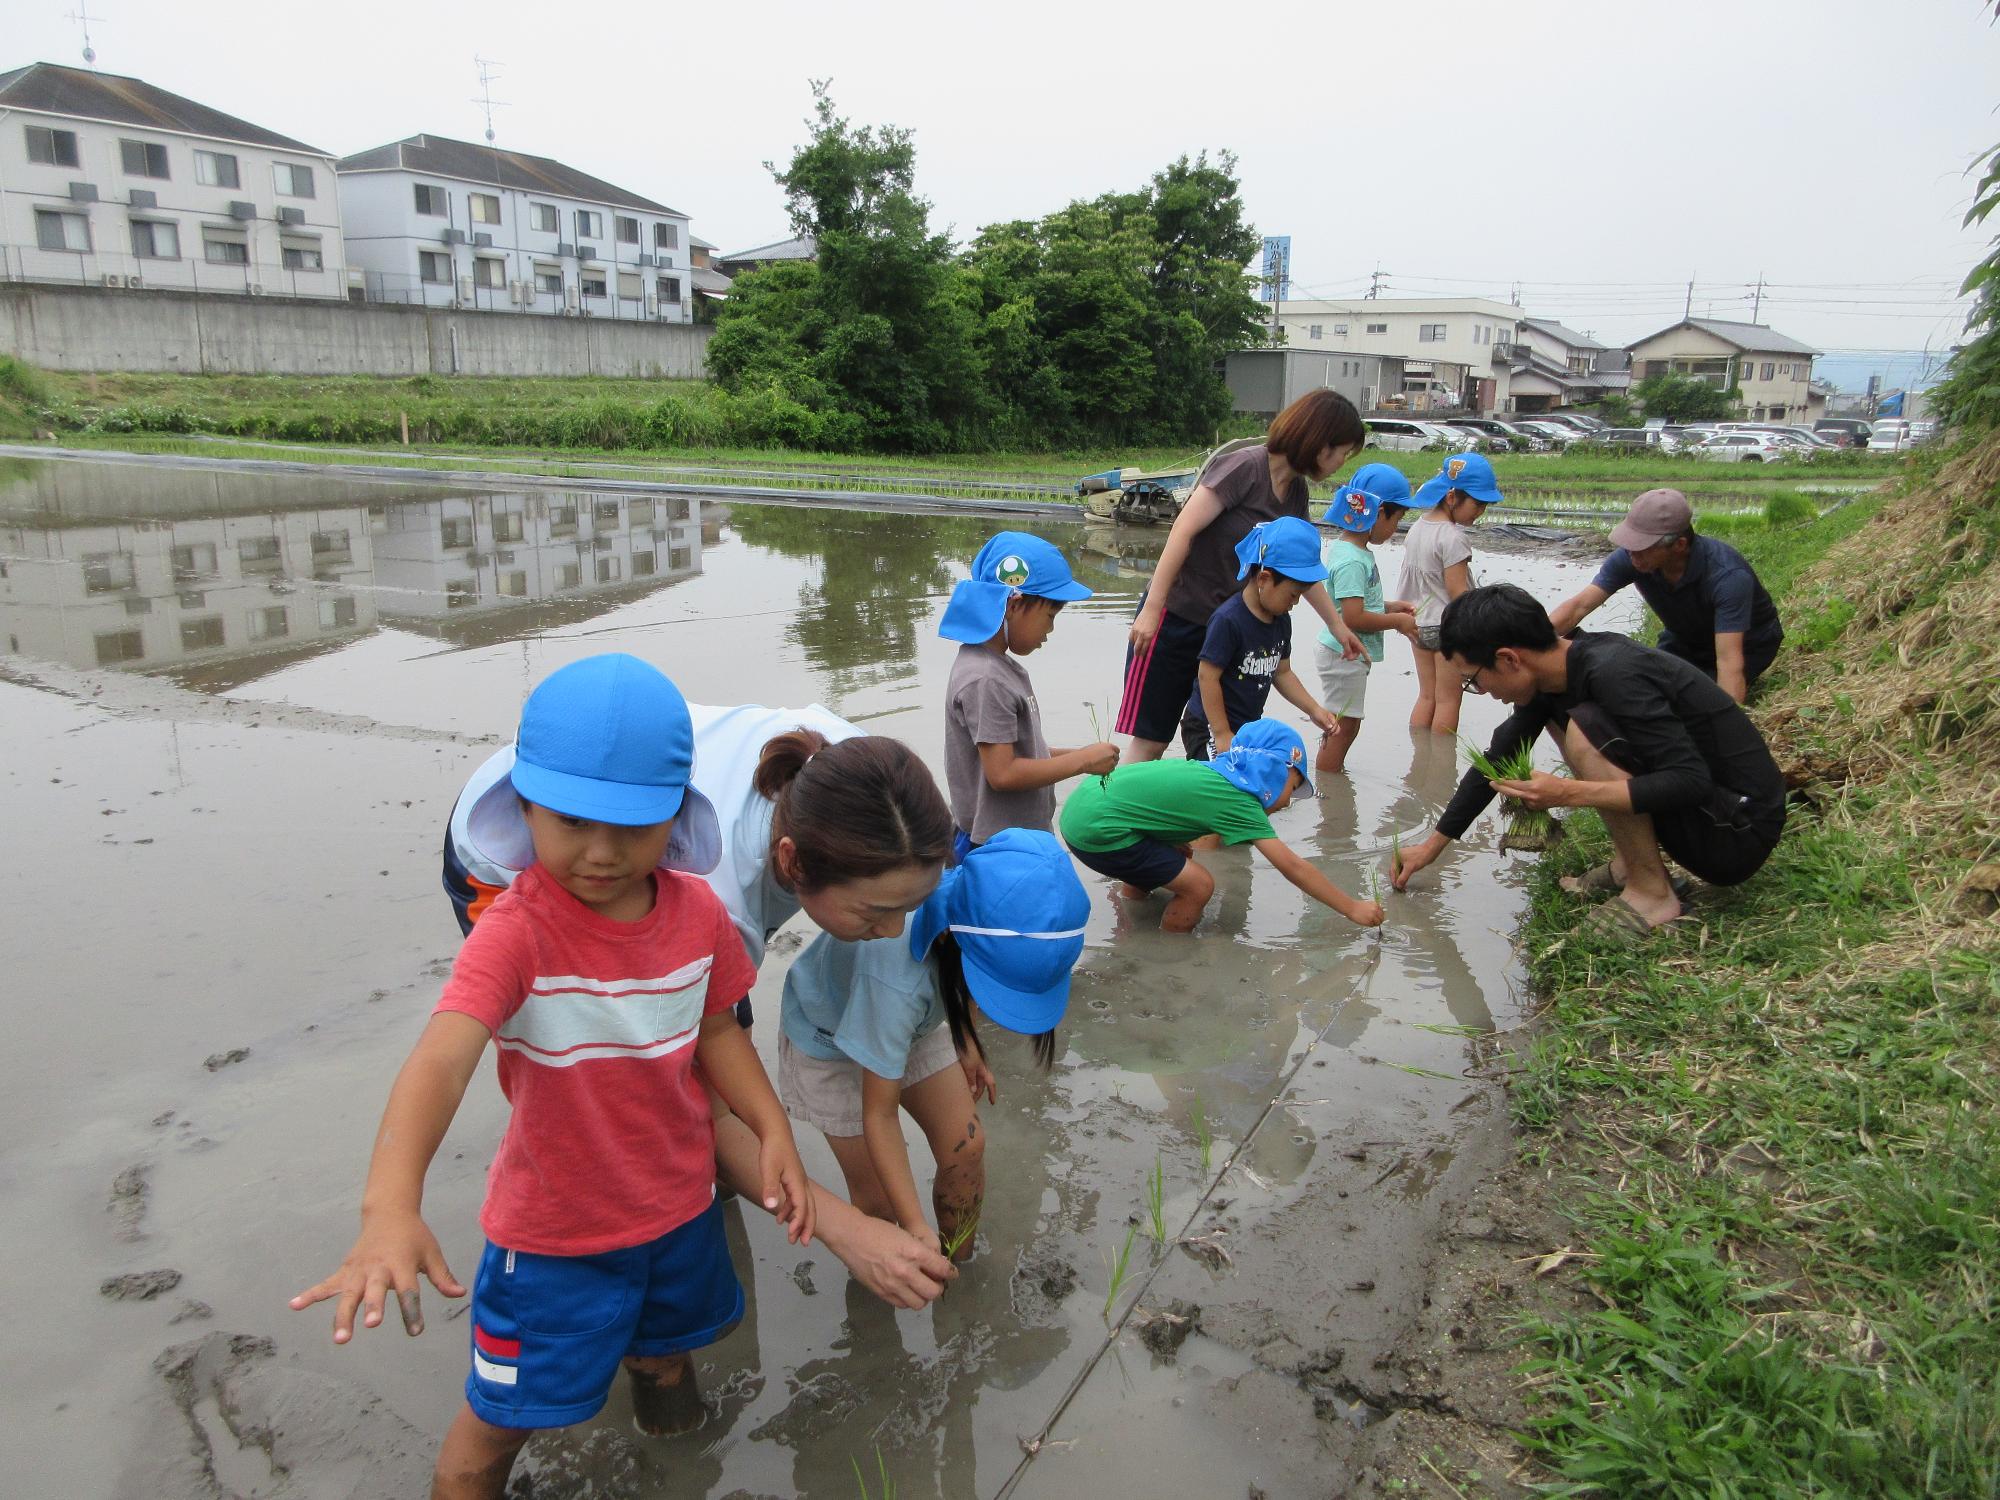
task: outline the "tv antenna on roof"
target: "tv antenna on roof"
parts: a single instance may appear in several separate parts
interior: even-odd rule
[[[94,20],[101,22],[106,18],[89,16],[86,6],[66,13],[67,18],[80,24],[82,28],[84,45],[82,51],[82,56],[87,66],[94,67],[97,55],[90,39],[89,23]]]
[[[482,93],[480,97],[470,101],[483,107],[486,123],[484,135],[490,146],[495,140],[493,110],[509,107],[506,102],[494,100],[491,96],[491,84],[505,64],[475,56]]]

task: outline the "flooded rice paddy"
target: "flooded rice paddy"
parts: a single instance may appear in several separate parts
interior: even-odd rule
[[[696,701],[825,706],[942,764],[943,601],[975,548],[998,525],[1028,526],[1061,545],[1097,598],[1065,609],[1051,643],[1029,661],[1051,741],[1085,743],[1116,706],[1124,630],[1163,534],[1077,524],[737,505],[663,494],[262,476],[66,461],[0,467],[0,721],[8,844],[4,962],[14,1035],[0,1092],[0,1246],[23,1286],[0,1390],[0,1468],[13,1495],[318,1496],[419,1494],[464,1378],[465,1309],[432,1296],[423,1338],[378,1329],[336,1349],[325,1310],[292,1315],[285,1298],[331,1269],[351,1240],[367,1153],[389,1082],[426,1017],[459,939],[437,880],[441,828],[462,779],[510,729],[528,687],[564,662],[615,648],[654,660]],[[1116,904],[1101,879],[1055,1072],[1034,1074],[1023,1047],[996,1042],[988,1192],[974,1259],[933,1309],[898,1313],[859,1292],[821,1246],[797,1252],[760,1216],[727,1209],[748,1318],[698,1359],[712,1413],[692,1438],[638,1439],[622,1387],[598,1421],[530,1447],[535,1496],[856,1495],[854,1464],[912,1496],[1324,1495],[1386,1404],[1374,1373],[1415,1315],[1455,1205],[1507,1145],[1481,1039],[1525,1015],[1513,933],[1525,878],[1489,819],[1391,912],[1379,940],[1309,902],[1247,849],[1207,854],[1219,891],[1196,937],[1160,935],[1157,906]],[[1393,835],[1423,829],[1458,776],[1454,746],[1402,725],[1414,690],[1407,652],[1392,641],[1347,778],[1277,816],[1277,830],[1348,888],[1365,890]],[[476,1080],[430,1175],[425,1214],[461,1275],[478,1260],[477,1207],[505,1104],[486,1075]],[[1477,576],[1518,581],[1552,603],[1589,578],[1593,548],[1484,542]],[[784,963],[808,932],[799,922],[775,943],[755,994],[758,1048],[772,1062]],[[1144,1179],[1159,1164],[1167,1244],[1152,1240]],[[821,1141],[800,1131],[809,1169],[839,1181]],[[1470,699],[1466,731],[1483,735],[1500,711]],[[1142,1219],[1109,1314],[1114,1261]]]

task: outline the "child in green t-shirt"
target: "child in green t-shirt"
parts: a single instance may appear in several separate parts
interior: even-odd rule
[[[1384,632],[1394,629],[1416,643],[1417,629],[1414,603],[1404,600],[1384,601],[1379,568],[1371,550],[1372,544],[1391,539],[1410,504],[1411,487],[1402,473],[1388,464],[1374,463],[1362,467],[1337,492],[1324,517],[1342,532],[1327,547],[1328,591],[1347,626],[1358,634],[1364,649],[1362,656],[1349,661],[1332,635],[1323,629],[1318,636],[1316,658],[1324,702],[1338,720],[1322,741],[1314,762],[1317,770],[1343,773],[1348,752],[1359,733],[1371,665],[1382,660]]]
[[[1353,898],[1277,837],[1268,816],[1312,788],[1304,766],[1304,743],[1296,731],[1277,721],[1257,718],[1239,727],[1230,748],[1209,761],[1167,760],[1129,763],[1100,778],[1083,778],[1061,809],[1060,832],[1071,851],[1084,866],[1122,882],[1121,894],[1137,899],[1163,887],[1172,894],[1161,923],[1163,932],[1189,932],[1195,927],[1214,889],[1214,879],[1188,852],[1191,841],[1213,833],[1225,844],[1253,843],[1290,883],[1360,926],[1380,926],[1384,913],[1378,902]]]

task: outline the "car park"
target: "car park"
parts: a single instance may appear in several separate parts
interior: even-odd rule
[[[1882,419],[1875,422],[1867,445],[1868,451],[1896,453],[1908,448],[1913,442],[1910,423],[1901,419]]]
[[[1467,433],[1452,431],[1440,423],[1404,418],[1368,418],[1363,420],[1369,434],[1365,446],[1381,450],[1412,452],[1441,448],[1450,451],[1468,451],[1478,446],[1475,438]]]
[[[1694,456],[1714,461],[1751,463],[1774,462],[1789,456],[1793,450],[1771,433],[1737,431],[1718,432],[1688,451]]]
[[[1532,419],[1516,419],[1512,425],[1533,437],[1538,437],[1558,448],[1565,448],[1582,439],[1583,434],[1566,425],[1536,418]]]
[[[1855,418],[1827,418],[1813,423],[1813,431],[1842,447],[1865,448],[1871,434],[1870,424],[1866,420]]]
[[[1524,430],[1518,425],[1492,418],[1463,418],[1454,420],[1454,425],[1475,430],[1485,437],[1511,448],[1517,443],[1525,444],[1530,451],[1546,451],[1551,445],[1552,440]]]

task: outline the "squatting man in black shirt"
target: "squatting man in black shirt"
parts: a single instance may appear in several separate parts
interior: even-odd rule
[[[1495,733],[1488,754],[1497,760],[1548,730],[1573,774],[1568,779],[1537,770],[1528,781],[1492,783],[1469,770],[1431,835],[1405,849],[1391,881],[1398,890],[1462,834],[1498,791],[1536,809],[1560,806],[1596,808],[1611,834],[1614,860],[1566,884],[1572,891],[1610,895],[1583,924],[1601,935],[1639,937],[1681,915],[1681,902],[1667,871],[1663,854],[1712,885],[1740,884],[1761,867],[1777,843],[1785,818],[1785,784],[1760,734],[1730,695],[1690,663],[1615,634],[1587,632],[1559,639],[1543,606],[1519,587],[1504,584],[1473,588],[1448,605],[1440,623],[1440,651],[1471,692],[1486,693],[1515,710]]]

